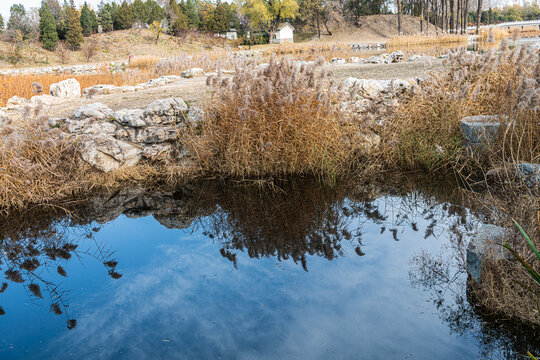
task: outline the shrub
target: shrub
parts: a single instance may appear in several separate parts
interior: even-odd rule
[[[97,39],[94,38],[89,41],[86,42],[82,49],[83,56],[85,57],[86,61],[90,61],[96,54],[98,47],[98,43]]]
[[[62,64],[66,64],[69,61],[70,57],[69,50],[62,42],[57,48],[56,52],[58,56],[60,61]]]
[[[237,64],[235,75],[232,79],[221,75],[208,77],[207,83],[214,91],[208,104],[200,135],[191,136],[188,147],[201,171],[239,178],[256,178],[292,175],[315,175],[330,181],[347,171],[352,161],[355,148],[352,140],[357,129],[349,123],[343,122],[335,102],[338,98],[337,90],[324,90],[331,85],[329,79],[330,72],[325,68],[317,70],[314,65],[299,65],[288,57],[283,57],[279,62],[273,57],[266,69],[255,69],[255,62],[247,66]]]

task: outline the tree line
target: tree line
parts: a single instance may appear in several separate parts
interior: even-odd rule
[[[127,29],[134,27],[146,27],[179,35],[191,29],[215,33],[223,33],[234,27],[242,36],[249,32],[257,43],[257,34],[268,34],[270,38],[282,22],[289,21],[298,28],[309,29],[320,36],[322,31],[332,34],[328,25],[333,15],[330,9],[339,9],[340,15],[357,23],[361,16],[369,15],[397,13],[398,33],[401,33],[401,18],[402,14],[420,17],[420,31],[430,33],[429,24],[436,25],[430,29],[437,33],[441,31],[457,33],[464,33],[468,24],[489,24],[507,21],[532,20],[540,18],[539,4],[528,3],[524,6],[508,6],[501,9],[490,7],[487,11],[482,0],[237,0],[231,3],[220,0],[157,0],[140,0],[101,2],[94,11],[86,2],[78,9],[73,0],[64,0],[62,4],[57,0],[43,0],[39,9],[27,9],[21,4],[11,5],[6,34],[8,39],[19,42],[31,39],[39,39],[45,49],[53,51],[62,39],[71,50],[79,49],[87,36],[97,33],[99,29],[104,32]],[[4,29],[4,19],[0,16],[0,30]]]

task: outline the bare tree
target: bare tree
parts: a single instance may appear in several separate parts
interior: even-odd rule
[[[398,26],[398,34],[401,35],[402,35],[402,21],[401,17],[402,11],[402,0],[397,0],[397,8]]]

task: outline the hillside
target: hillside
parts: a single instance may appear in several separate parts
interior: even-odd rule
[[[196,52],[202,49],[209,50],[216,48],[221,49],[228,46],[227,40],[200,33],[189,33],[183,37],[178,37],[162,34],[157,45],[155,43],[155,36],[151,31],[144,29],[132,29],[96,34],[86,38],[81,50],[73,52],[68,52],[69,59],[65,62],[66,65],[86,63],[87,61],[83,53],[84,46],[94,41],[98,47],[95,56],[90,59],[92,63],[127,60],[129,55],[140,56],[150,56],[162,57],[173,56],[181,52]],[[53,66],[62,64],[58,53],[44,50],[39,42],[30,43],[25,45],[22,52],[22,60],[15,66],[8,61],[7,56],[13,48],[13,44],[5,41],[0,41],[0,68],[21,68],[29,66]]]
[[[325,41],[353,43],[365,43],[382,42],[398,34],[397,19],[397,15],[372,15],[360,17],[357,25],[349,25],[345,22],[331,24],[330,29],[333,33],[333,36],[325,35],[321,36],[321,41]],[[420,34],[420,18],[408,15],[402,15],[402,29],[403,35]],[[435,33],[435,26],[431,25],[429,31]]]

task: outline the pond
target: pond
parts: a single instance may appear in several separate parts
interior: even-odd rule
[[[0,230],[2,241],[1,267],[4,277],[0,297],[0,359],[356,359],[360,358],[425,359],[512,359],[528,350],[539,352],[538,333],[528,332],[506,323],[493,321],[477,313],[467,297],[467,276],[463,268],[466,244],[486,217],[462,204],[449,185],[407,186],[360,184],[328,188],[306,179],[275,186],[260,184],[245,185],[204,183],[170,189],[127,189],[59,207],[36,208],[3,219]]]

